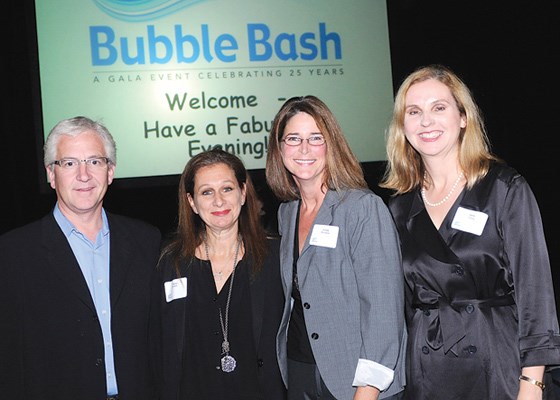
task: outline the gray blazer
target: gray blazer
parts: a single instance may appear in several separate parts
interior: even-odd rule
[[[405,383],[404,363],[406,340],[406,331],[404,319],[404,291],[400,249],[398,237],[391,215],[381,198],[369,190],[346,190],[340,193],[328,191],[314,223],[339,227],[336,248],[310,245],[311,231],[297,262],[298,278],[304,309],[305,319],[313,353],[320,373],[330,392],[338,399],[345,400],[352,399],[355,389],[352,385],[357,371],[359,359],[372,361],[394,371],[393,381],[387,389],[381,393],[380,398],[388,397],[402,390]],[[283,378],[287,384],[287,330],[290,316],[293,267],[294,241],[298,209],[298,200],[281,204],[278,212],[279,232],[282,236],[280,253],[283,289],[286,297],[282,321],[278,335],[278,355]],[[375,369],[364,369],[360,370],[375,382],[377,378]]]

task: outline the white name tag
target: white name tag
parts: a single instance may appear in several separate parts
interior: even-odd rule
[[[164,282],[164,286],[166,297],[166,301],[169,302],[176,299],[183,298],[187,297],[187,277],[179,278],[170,281]]]
[[[315,224],[313,228],[310,240],[310,245],[318,246],[323,247],[336,248],[337,241],[339,229],[339,227],[335,226]]]
[[[451,225],[452,228],[480,236],[482,233],[486,223],[488,219],[488,215],[482,212],[471,210],[461,207],[459,207],[455,215]]]

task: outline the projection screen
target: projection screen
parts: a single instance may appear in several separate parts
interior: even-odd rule
[[[39,133],[42,140],[59,120],[81,114],[103,122],[114,135],[119,151],[115,178],[140,178],[180,174],[187,160],[204,149],[219,146],[240,156],[248,169],[263,169],[265,164],[268,136],[273,117],[285,100],[293,96],[313,94],[325,101],[334,112],[360,162],[385,160],[384,131],[389,121],[393,99],[386,3],[380,0],[241,0],[235,1],[205,0],[35,0],[35,4],[42,129]]]

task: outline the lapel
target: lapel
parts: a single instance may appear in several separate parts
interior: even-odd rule
[[[41,229],[41,240],[44,246],[44,253],[46,256],[47,266],[51,268],[67,286],[68,290],[72,292],[95,313],[95,307],[90,292],[79,265],[69,244],[67,239],[58,225],[51,212],[50,214],[43,218]]]
[[[169,305],[174,308],[174,319],[176,334],[177,353],[182,366],[183,358],[183,352],[185,336],[186,298],[180,301],[176,300]],[[187,277],[187,289],[188,287],[188,281],[190,277],[190,273],[194,259],[192,256],[188,261],[184,260],[181,263],[180,269],[181,269],[180,277]],[[169,280],[177,279],[177,277],[174,273],[173,276],[169,276]],[[175,272],[175,270],[172,266],[172,271]]]
[[[323,225],[331,225],[333,218],[333,207],[340,202],[346,192],[341,192],[340,194],[333,190],[328,190],[313,223],[310,231],[308,234],[298,260],[298,280],[302,286],[308,273],[310,264],[309,259],[315,251],[316,247],[309,244],[312,231],[314,226],[318,224]],[[295,228],[294,231],[293,239],[295,237]],[[296,219],[297,217],[297,209],[296,211]],[[293,226],[295,227],[295,219]]]
[[[281,240],[280,247],[280,255],[282,282],[284,293],[291,293],[292,286],[293,270],[294,241],[299,201],[295,200],[287,203],[280,204],[279,221],[279,226],[283,240]],[[288,300],[288,296],[286,296],[286,303]]]
[[[262,326],[264,310],[265,296],[265,288],[267,280],[267,263],[266,260],[261,271],[254,281],[250,282],[250,287],[253,328],[253,333],[255,344],[255,348],[258,352],[259,348]],[[249,273],[250,275],[250,262],[246,264]]]
[[[431,257],[444,263],[459,263],[460,261],[450,248],[448,243],[451,237],[446,241],[442,235],[436,228],[431,219],[420,197],[419,190],[414,190],[410,210],[407,220],[407,230],[417,247],[418,251],[426,251]],[[449,220],[455,213],[457,206],[460,202],[458,201],[450,210],[442,224],[443,231],[445,230],[444,225],[451,224]]]
[[[125,283],[127,274],[135,260],[134,254],[131,251],[130,245],[134,240],[129,234],[126,228],[115,219],[111,214],[107,213],[110,235],[110,291],[111,307],[113,308],[117,303]]]

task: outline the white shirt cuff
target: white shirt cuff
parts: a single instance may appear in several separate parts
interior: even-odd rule
[[[382,391],[386,390],[390,385],[394,378],[394,371],[380,364],[370,360],[364,359],[359,359],[353,383],[353,386],[372,386]]]

